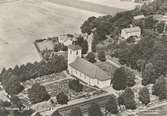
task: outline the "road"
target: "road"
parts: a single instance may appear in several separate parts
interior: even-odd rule
[[[92,102],[93,104],[93,102],[98,104],[102,107],[104,107],[104,106],[107,102],[110,97],[111,94],[106,93],[106,94],[101,95],[88,98],[88,99],[85,98],[79,99],[75,102],[71,101],[73,102],[70,102],[66,105],[62,105],[59,107],[54,108],[52,111],[47,111],[43,113],[40,114],[43,114],[45,116],[51,116],[49,115],[58,110],[60,112],[64,114],[66,114],[70,112],[71,110],[72,109],[76,107],[80,107],[82,111],[83,112],[87,112],[88,108],[89,107]]]

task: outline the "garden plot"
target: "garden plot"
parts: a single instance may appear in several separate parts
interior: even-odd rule
[[[90,87],[83,85],[83,89],[82,92],[76,92],[70,89],[68,85],[68,84],[71,79],[66,79],[59,82],[57,82],[50,84],[49,84],[45,86],[47,90],[51,96],[51,97],[55,97],[58,93],[63,92],[71,99],[75,99],[80,97],[86,94],[96,91],[97,90]]]
[[[66,78],[66,74],[65,76],[64,72],[60,72],[62,73],[55,73],[57,74],[54,73],[52,74],[39,77],[38,78],[29,80],[23,83],[24,87],[27,88],[31,87],[34,83],[40,83],[41,85],[50,84],[48,83],[53,83],[55,81],[62,80],[60,79],[65,79]]]

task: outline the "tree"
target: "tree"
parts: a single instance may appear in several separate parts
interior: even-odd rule
[[[82,36],[78,36],[80,37],[76,38],[77,40],[73,42],[73,44],[78,45],[82,48],[82,54],[86,54],[88,50],[88,44],[87,40],[85,40]]]
[[[126,109],[136,109],[136,103],[134,99],[135,95],[134,97],[134,93],[130,88],[126,88],[124,92],[120,95],[118,101],[119,99],[119,104],[121,105],[125,105]]]
[[[88,109],[88,116],[102,116],[102,113],[99,105],[95,103],[92,103],[90,107]]]
[[[19,108],[19,110],[21,110],[25,107],[24,106],[21,101],[17,96],[11,96],[11,98],[10,99],[12,104]]]
[[[125,68],[126,73],[125,71],[126,75],[127,81],[127,87],[131,87],[134,86],[136,82],[135,81],[135,74],[131,71],[129,70],[131,69]]]
[[[148,63],[148,65],[147,63],[142,74],[142,84],[144,85],[148,85],[146,84],[152,83],[150,82],[154,79],[152,77],[154,72],[154,68],[152,63]]]
[[[118,104],[120,105],[124,105],[125,104],[124,101],[124,94],[120,94],[118,98]]]
[[[98,54],[98,59],[103,62],[107,60],[106,59],[105,52],[103,51],[99,51]]]
[[[75,107],[77,108],[72,109],[69,115],[70,116],[83,116],[83,115],[80,108],[79,107]]]
[[[57,109],[51,116],[62,116]]]
[[[62,46],[61,47],[61,43],[56,44],[54,46],[54,50],[55,52],[59,52],[60,51]]]
[[[113,87],[114,89],[119,90],[125,89],[126,87],[130,87],[135,85],[135,74],[131,71],[130,70],[130,69],[123,67],[121,67],[117,69],[114,73],[113,80],[112,78]]]
[[[137,68],[140,72],[141,71],[142,74],[145,66],[145,60],[141,59],[138,59],[137,62]]]
[[[83,87],[83,86],[78,79],[74,79],[70,81],[69,82],[69,88],[77,92],[78,92],[82,91]]]
[[[127,86],[127,78],[125,78],[126,76],[125,72],[124,67],[123,67],[116,69],[116,71],[114,72],[113,81],[112,79],[113,88],[117,90],[121,90],[126,88]]]
[[[95,55],[93,52],[92,52],[88,53],[88,55],[86,57],[86,58],[89,62],[94,63],[96,62]]]
[[[33,104],[37,103],[47,100],[51,99],[50,98],[50,96],[46,90],[46,88],[45,87],[40,85],[41,84],[36,83],[34,84],[33,85],[29,90],[28,88],[28,96],[32,104],[33,102]]]
[[[118,106],[117,100],[115,96],[116,95],[111,95],[110,99],[109,100],[106,104],[106,110],[111,113],[116,114],[118,113],[118,109],[117,104]]]
[[[128,109],[136,109],[136,103],[134,99],[135,95],[134,97],[134,93],[130,88],[126,88],[124,93],[125,99],[124,98],[125,107]]]
[[[81,32],[84,33],[91,34],[92,30],[95,26],[95,23],[96,17],[92,16],[93,17],[90,17],[84,22],[80,28],[81,28]]]
[[[51,74],[48,72],[54,73],[52,72],[57,73],[67,69],[67,62],[63,56],[61,56],[53,55],[52,57],[48,62],[45,67],[47,69],[44,69],[49,71],[45,72]]]
[[[67,104],[68,100],[68,96],[65,94],[63,93],[65,92],[60,92],[56,97],[58,103],[61,104]]]
[[[24,88],[17,79],[17,77],[13,75],[9,78],[9,79],[4,86],[6,92],[11,95],[15,95],[21,92]]]
[[[150,101],[150,94],[148,89],[146,88],[148,87],[143,87],[145,88],[140,89],[139,94],[139,99],[143,104],[147,105]]]
[[[160,22],[159,24],[158,22],[156,29],[157,27],[157,32],[160,33],[162,33],[164,31],[165,23],[164,22]]]
[[[158,96],[160,100],[165,99],[167,99],[167,82],[165,78],[166,77],[160,76],[162,77],[159,77],[155,84],[154,83],[152,90],[153,88],[153,95],[154,95]]]

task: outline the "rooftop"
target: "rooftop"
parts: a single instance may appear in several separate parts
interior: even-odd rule
[[[97,62],[95,63],[96,65],[97,66],[104,71],[109,75],[110,75],[111,80],[112,78],[114,73],[117,68],[118,67],[114,66],[110,63],[106,61],[107,62]]]
[[[69,65],[72,67],[85,74],[91,78],[96,79],[101,81],[105,81],[111,79],[111,76],[106,72],[102,70],[102,69],[95,65],[82,58],[78,57],[77,57],[75,61]]]
[[[139,15],[132,17],[136,20],[144,19],[146,17],[143,15]]]
[[[141,31],[140,27],[136,26],[138,27],[135,27],[125,28],[121,30],[127,32],[125,33],[137,32],[137,31]]]
[[[68,48],[74,50],[78,50],[82,48],[78,45],[69,45]]]

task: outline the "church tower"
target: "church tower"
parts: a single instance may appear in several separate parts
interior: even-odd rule
[[[82,51],[80,46],[76,45],[69,45],[68,48],[68,65],[75,61],[75,60],[77,57],[81,57],[82,52],[81,54]]]

